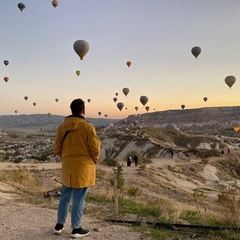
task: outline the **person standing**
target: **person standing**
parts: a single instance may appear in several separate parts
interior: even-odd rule
[[[134,159],[135,167],[139,166],[138,165],[138,156],[136,155],[135,154]]]
[[[221,153],[223,157],[224,154],[224,150],[222,148]]]
[[[70,107],[72,115],[65,118],[62,124],[58,127],[54,147],[54,154],[60,157],[62,165],[62,188],[58,206],[57,221],[54,230],[54,234],[60,234],[64,228],[64,224],[66,220],[69,209],[71,198],[72,200],[71,223],[72,230],[71,237],[76,238],[88,235],[90,231],[81,227],[81,223],[83,212],[85,199],[88,187],[94,186],[96,179],[96,164],[99,160],[100,154],[100,141],[92,124],[85,120],[85,105],[83,99],[76,99],[71,102]]]
[[[132,161],[132,157],[129,155],[127,159],[127,166],[131,166]]]
[[[229,156],[230,154],[230,148],[228,146],[227,150]]]
[[[173,149],[169,149],[168,151],[169,159],[173,159],[174,153]]]

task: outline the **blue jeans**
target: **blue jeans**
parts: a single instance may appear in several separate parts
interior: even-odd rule
[[[84,205],[85,198],[87,193],[87,187],[85,188],[70,188],[63,185],[62,187],[61,194],[58,206],[57,224],[58,223],[63,224],[65,223],[67,218],[67,214],[69,210],[70,202],[71,198],[73,198],[73,201],[71,215],[71,227],[76,229],[80,227],[83,213]]]

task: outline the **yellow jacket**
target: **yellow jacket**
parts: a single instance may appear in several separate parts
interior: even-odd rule
[[[73,188],[80,188],[89,187],[95,185],[96,177],[96,163],[98,162],[100,155],[100,141],[96,134],[95,128],[92,124],[87,121],[81,116],[75,116],[71,115],[71,116],[66,117],[64,121],[58,128],[54,146],[54,154],[60,156],[62,163],[62,181],[63,185]],[[69,132],[64,139],[64,135],[65,135],[67,131]]]

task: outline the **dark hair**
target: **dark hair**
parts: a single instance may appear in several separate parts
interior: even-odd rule
[[[82,99],[75,99],[75,101],[74,99],[70,105],[71,110],[73,115],[78,115],[82,113],[85,107],[84,102]]]

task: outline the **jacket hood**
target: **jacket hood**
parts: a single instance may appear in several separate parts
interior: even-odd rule
[[[86,121],[84,117],[83,116],[79,116],[71,115],[66,117],[63,123],[63,125],[66,131],[76,131],[74,130],[78,129],[79,125],[82,124],[83,121]]]

